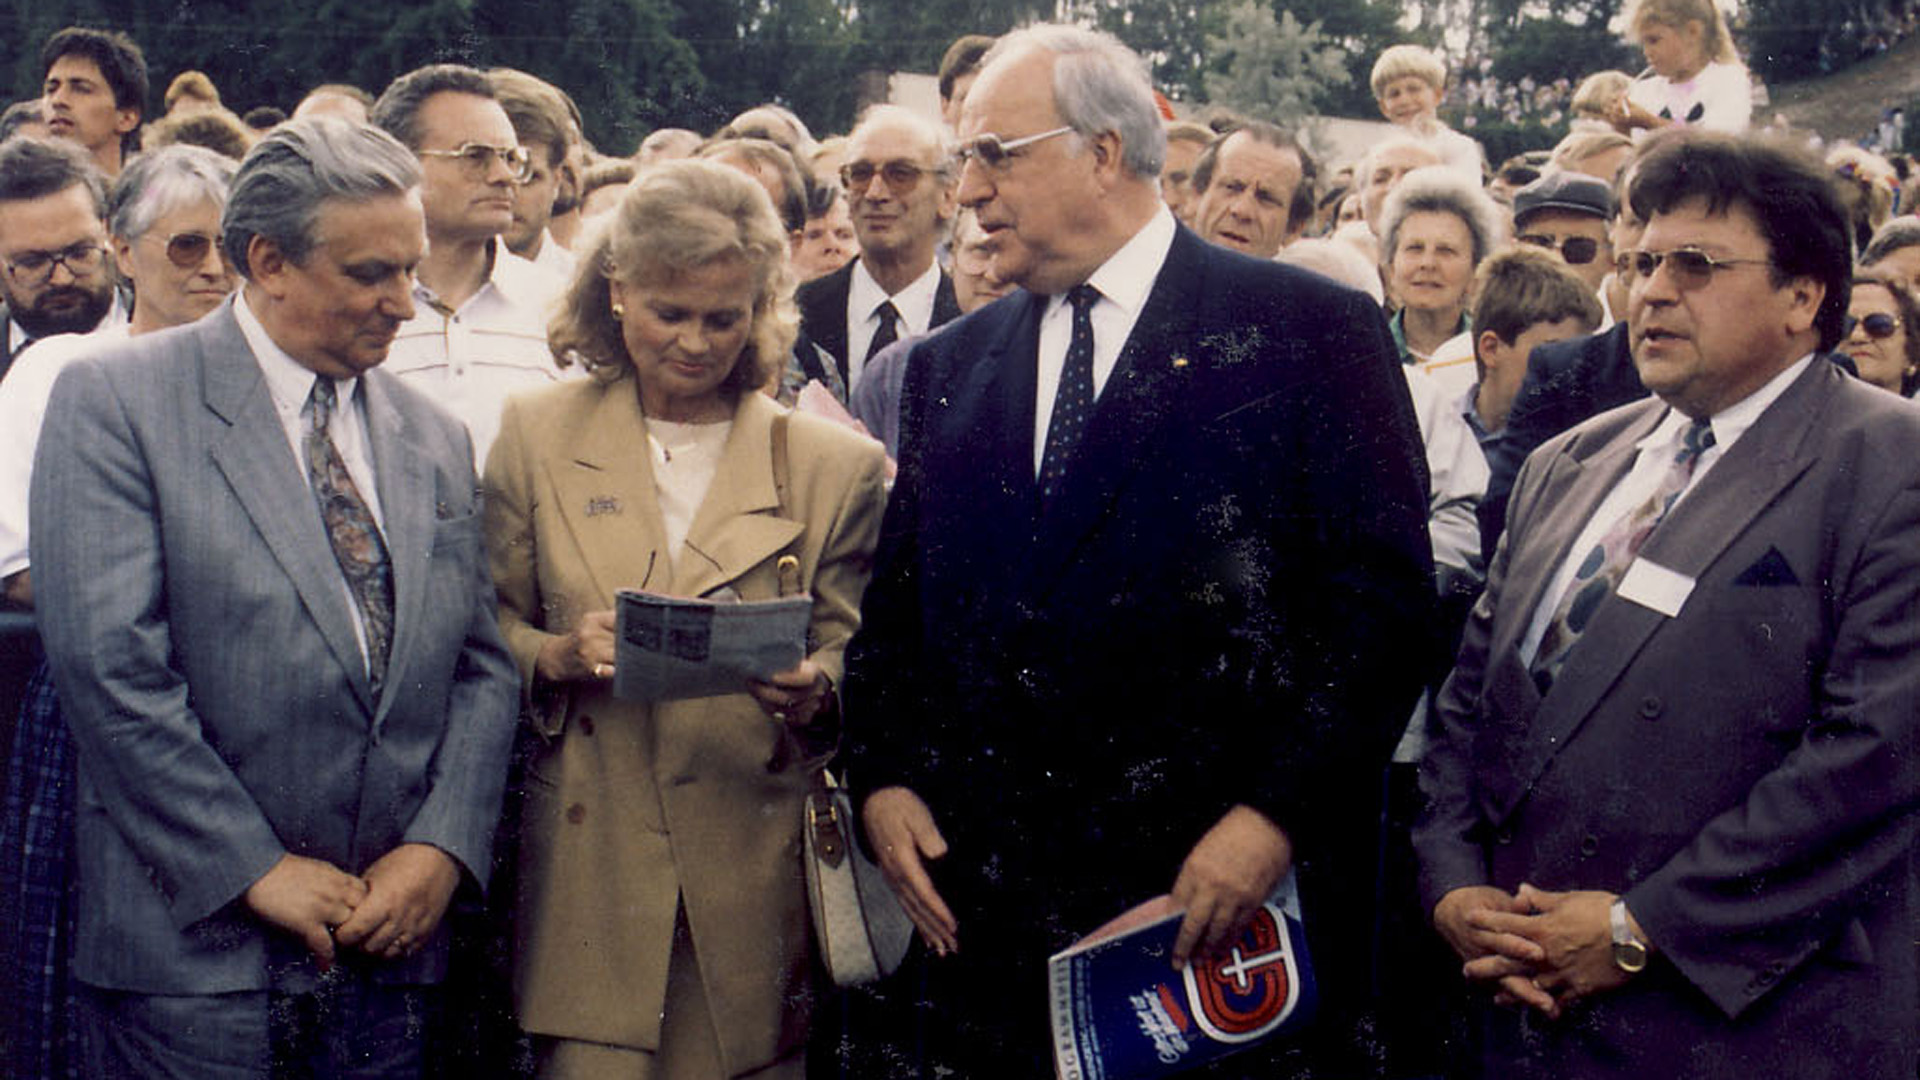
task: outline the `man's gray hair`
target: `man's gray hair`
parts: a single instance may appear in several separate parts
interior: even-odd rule
[[[114,237],[130,241],[140,239],[163,216],[206,200],[223,211],[238,164],[232,159],[205,148],[186,144],[175,144],[134,156],[115,182],[108,201],[107,228]]]
[[[1899,250],[1920,246],[1920,220],[1908,215],[1890,219],[1876,231],[1857,261],[1861,267],[1871,267]]]
[[[1409,216],[1421,212],[1451,213],[1460,219],[1468,229],[1473,246],[1472,262],[1475,267],[1506,239],[1500,207],[1470,177],[1456,168],[1441,165],[1422,167],[1409,172],[1387,197],[1381,212],[1381,260],[1383,264],[1390,262],[1397,250],[1400,230]]]
[[[916,133],[932,151],[935,172],[943,181],[950,182],[957,176],[957,160],[944,126],[909,108],[889,103],[874,104],[862,111],[848,135],[849,140],[868,127],[895,127],[908,129]]]
[[[415,155],[391,135],[375,127],[324,116],[291,121],[276,128],[247,154],[234,180],[222,224],[222,243],[232,265],[242,276],[252,279],[246,251],[255,235],[270,240],[294,263],[303,263],[315,245],[314,226],[320,210],[329,200],[358,201],[405,194],[420,185],[421,171]]]
[[[983,72],[1001,58],[1039,49],[1055,56],[1052,87],[1055,106],[1063,121],[1085,139],[1107,132],[1117,133],[1123,145],[1122,165],[1135,177],[1155,180],[1164,167],[1166,136],[1144,60],[1110,34],[1062,24],[1038,24],[1014,31],[1001,38],[982,60]]]

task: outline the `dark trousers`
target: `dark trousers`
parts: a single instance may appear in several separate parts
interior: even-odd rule
[[[79,1024],[87,1077],[94,1080],[420,1080],[428,1036],[438,1022],[439,988],[377,985],[338,966],[310,993],[246,992],[210,995],[146,995],[82,986],[78,998]]]

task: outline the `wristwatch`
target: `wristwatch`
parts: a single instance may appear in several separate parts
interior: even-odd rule
[[[1624,899],[1617,898],[1609,908],[1613,961],[1620,970],[1630,974],[1638,973],[1646,967],[1649,954],[1647,945],[1634,936],[1629,926]]]

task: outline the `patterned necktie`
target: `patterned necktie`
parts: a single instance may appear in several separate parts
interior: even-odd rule
[[[1601,603],[1610,595],[1652,531],[1661,521],[1690,480],[1700,457],[1716,443],[1709,422],[1696,419],[1686,430],[1674,460],[1651,495],[1624,515],[1583,558],[1541,639],[1531,670],[1537,687],[1544,696]]]
[[[881,350],[898,339],[898,324],[900,317],[893,303],[889,300],[876,307],[874,313],[880,320],[880,325],[874,334],[865,355],[865,362],[870,363]]]
[[[304,440],[309,478],[333,552],[354,598],[365,633],[369,680],[377,696],[385,676],[392,635],[394,605],[391,566],[378,526],[347,469],[328,429],[336,404],[336,390],[332,378],[317,377],[311,399],[311,426]]]
[[[1038,482],[1042,506],[1048,504],[1057,490],[1088,423],[1094,402],[1093,371],[1094,344],[1090,313],[1101,294],[1090,285],[1082,284],[1069,291],[1068,300],[1073,309],[1072,331],[1051,416]]]

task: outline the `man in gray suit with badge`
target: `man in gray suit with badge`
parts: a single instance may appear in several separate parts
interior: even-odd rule
[[[330,119],[287,124],[252,150],[236,178],[222,228],[224,250],[246,281],[241,296],[193,325],[137,338],[68,368],[52,393],[32,491],[33,555],[40,626],[78,751],[76,976],[88,1076],[109,1077],[417,1076],[448,956],[442,917],[461,883],[484,885],[520,688],[496,630],[493,593],[481,552],[471,452],[463,426],[377,368],[411,309],[411,276],[425,246],[417,162],[403,146],[374,129]]]
[[[1639,159],[1627,198],[1647,229],[1630,258],[1629,320],[1634,363],[1653,397],[1602,414],[1543,444],[1519,473],[1502,542],[1437,706],[1441,729],[1421,767],[1432,806],[1415,832],[1425,901],[1468,976],[1490,991],[1483,1046],[1486,1076],[1722,1080],[1915,1075],[1914,845],[1920,793],[1920,416],[1910,403],[1850,378],[1824,354],[1845,334],[1851,266],[1846,220],[1817,161],[1764,142],[1707,132],[1666,139]]]

